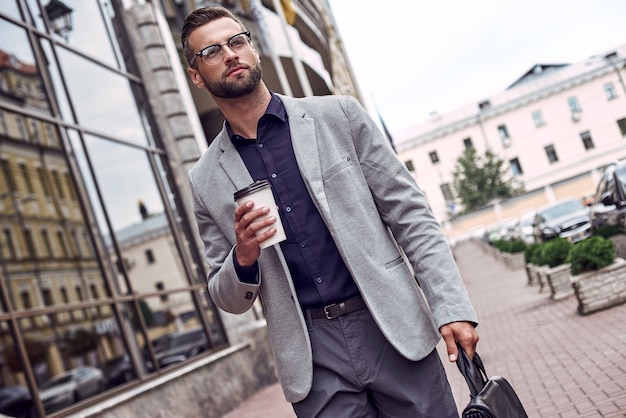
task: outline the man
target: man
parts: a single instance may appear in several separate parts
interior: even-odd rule
[[[472,357],[478,338],[474,328],[478,322],[443,235],[424,196],[370,117],[353,98],[332,96],[295,99],[271,93],[263,83],[260,59],[243,24],[225,8],[213,7],[196,10],[186,18],[182,32],[182,43],[192,81],[198,88],[207,89],[227,121],[205,154],[189,172],[196,217],[209,268],[208,289],[216,304],[225,311],[238,314],[250,309],[259,293],[262,298],[277,370],[285,395],[299,417],[458,417],[458,412],[435,346],[443,335],[451,362],[457,359],[457,340]],[[235,205],[233,193],[262,178],[270,182],[288,240],[261,250],[259,244],[276,233],[275,226],[257,236],[255,232],[278,221],[275,217],[259,219],[268,212],[268,207],[253,207],[251,202]]]

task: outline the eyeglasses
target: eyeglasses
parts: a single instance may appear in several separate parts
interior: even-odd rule
[[[220,44],[214,44],[207,46],[196,53],[194,55],[189,64],[193,67],[197,57],[201,58],[205,64],[210,65],[218,63],[222,58],[221,54],[223,46],[226,45],[233,51],[237,51],[241,49],[245,46],[248,46],[251,39],[251,35],[249,31],[245,31],[234,35],[225,42]]]

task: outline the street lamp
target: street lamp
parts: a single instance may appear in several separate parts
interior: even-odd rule
[[[57,34],[63,37],[67,42],[69,33],[72,29],[72,18],[71,14],[73,10],[69,7],[59,0],[50,0],[50,2],[44,7],[53,30]]]

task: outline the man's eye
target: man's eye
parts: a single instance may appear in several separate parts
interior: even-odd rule
[[[218,54],[220,49],[221,48],[217,47],[213,46],[215,47],[210,47],[205,49],[203,55],[206,57],[212,57]]]
[[[241,36],[231,40],[230,45],[233,47],[239,47],[243,45],[245,41],[244,40]]]

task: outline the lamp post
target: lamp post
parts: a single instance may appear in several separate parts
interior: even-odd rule
[[[55,33],[63,37],[67,42],[69,34],[72,29],[72,17],[71,15],[73,10],[65,4],[59,0],[50,0],[48,4],[44,7],[49,21],[52,28]]]

